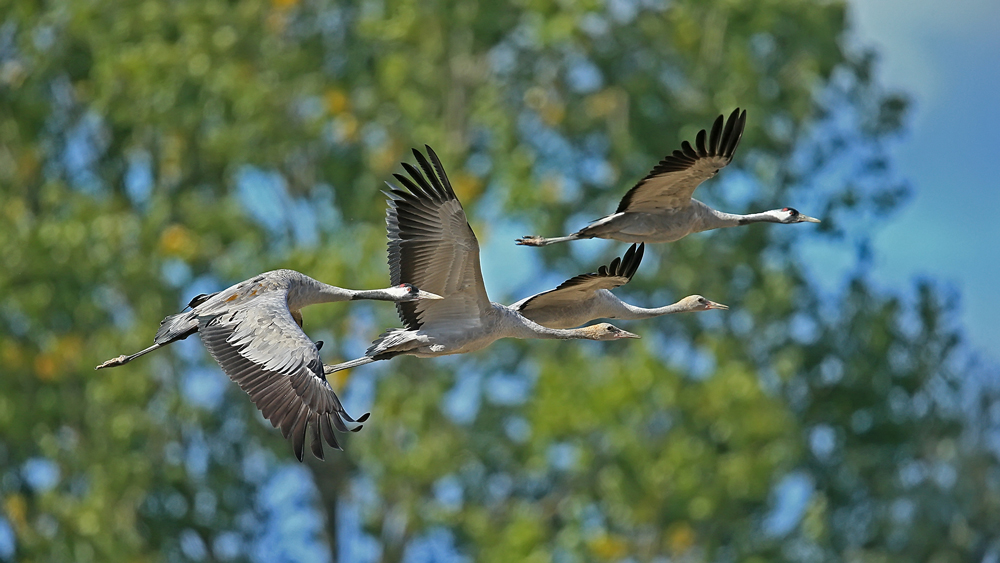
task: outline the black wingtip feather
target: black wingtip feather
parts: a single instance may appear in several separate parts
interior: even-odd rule
[[[330,419],[336,416],[327,414],[320,417],[320,423],[322,434],[328,445],[338,450],[342,450],[342,449],[337,439]]]
[[[457,199],[452,186],[441,161],[436,152],[429,145],[425,145],[425,148],[437,174],[443,184],[446,191],[449,196]]]
[[[435,171],[424,155],[414,148],[413,153],[418,163],[423,170],[430,182],[438,193],[443,196],[446,192],[444,187]]]
[[[711,133],[709,143],[709,152],[710,156],[717,156],[720,151],[720,142],[722,138],[722,132],[724,124],[724,116],[720,114],[716,119],[711,129]]]
[[[698,159],[698,153],[694,149],[689,142],[685,140],[681,144],[682,150],[684,155],[692,159]]]
[[[735,137],[727,149],[728,157],[731,159],[742,138],[745,129],[746,121],[746,112],[745,110],[740,114],[735,131]]]
[[[698,133],[696,137],[696,146],[699,157],[705,157],[709,156],[708,148],[707,150],[706,145],[706,139],[707,133],[705,129],[701,129]]]
[[[311,425],[311,451],[315,457],[321,460],[325,460],[325,454],[322,443],[320,425],[320,414],[313,415],[313,420]]]
[[[409,187],[415,196],[422,196],[433,199],[436,197],[433,189],[424,176],[418,169],[409,163],[403,162],[401,165],[413,181]],[[413,184],[419,185],[420,189],[414,191]]]

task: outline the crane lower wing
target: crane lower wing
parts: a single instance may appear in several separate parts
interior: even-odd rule
[[[323,374],[323,366],[316,346],[300,329],[289,312],[284,292],[259,296],[246,306],[227,313],[199,318],[199,333],[205,346],[227,375],[241,387],[272,425],[280,428],[284,438],[291,438],[296,456],[301,462],[307,429],[312,428],[311,451],[320,459],[324,458],[321,435],[331,447],[341,449],[333,430],[348,431],[347,422],[356,422],[348,413]],[[357,421],[362,422],[368,418],[366,414]]]

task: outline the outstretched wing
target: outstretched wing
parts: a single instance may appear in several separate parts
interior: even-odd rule
[[[676,150],[658,163],[649,174],[628,191],[621,201],[616,212],[655,212],[667,209],[683,208],[689,205],[693,192],[702,182],[713,177],[721,169],[730,163],[744,131],[747,113],[736,108],[723,125],[723,115],[718,116],[709,135],[704,128],[697,134],[695,148],[687,141],[682,142],[681,150]]]
[[[416,330],[426,325],[438,323],[460,331],[479,327],[490,305],[483,281],[480,266],[478,241],[467,220],[466,215],[435,152],[428,146],[429,161],[415,148],[413,153],[422,171],[406,163],[402,164],[409,177],[394,173],[395,178],[405,189],[389,184],[387,217],[388,239],[388,259],[392,284],[410,283],[423,290],[438,294],[445,299],[402,302],[396,304],[400,319],[408,329]]]
[[[595,292],[601,289],[612,289],[623,285],[632,279],[640,264],[644,251],[644,244],[633,244],[622,257],[616,257],[609,265],[600,267],[597,273],[589,273],[576,276],[567,280],[554,289],[539,293],[511,306],[526,317],[530,318],[543,312],[571,308],[591,298]]]
[[[324,459],[321,436],[334,448],[341,449],[333,430],[348,431],[345,422],[354,422],[325,378],[322,364],[317,347],[301,330],[288,309],[286,291],[269,291],[255,296],[242,303],[237,302],[227,312],[199,316],[199,333],[205,346],[227,375],[242,388],[265,417],[287,438],[291,437],[296,457],[301,461],[307,430],[311,427],[311,450],[316,457]],[[366,414],[356,422],[367,420]]]

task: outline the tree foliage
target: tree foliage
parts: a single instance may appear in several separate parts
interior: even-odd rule
[[[311,463],[303,510],[320,508],[327,520],[312,538],[338,555],[373,538],[376,558],[393,562],[443,543],[477,561],[698,561],[974,560],[996,552],[1000,515],[997,463],[987,444],[997,427],[993,398],[969,387],[951,296],[928,282],[895,296],[878,293],[867,280],[869,220],[887,216],[907,194],[891,172],[882,146],[901,129],[907,101],[878,87],[872,54],[850,48],[844,3],[796,0],[762,2],[617,0],[607,2],[367,0],[345,6],[319,0],[40,3],[9,0],[0,27],[0,361],[0,497],[13,551],[0,556],[19,561],[243,559],[269,552],[269,488],[292,459],[288,447],[193,343],[96,375],[91,368],[107,357],[146,346],[157,322],[191,297],[274,267],[292,267],[335,285],[385,286],[383,199],[377,190],[414,146],[427,143],[439,150],[484,245],[483,261],[512,224],[555,235],[611,210],[626,187],[670,149],[737,105],[748,109],[748,127],[734,166],[699,190],[699,198],[734,212],[794,204],[825,220],[820,229],[759,226],[721,231],[647,249],[646,264],[622,293],[648,305],[696,292],[732,305],[732,312],[660,319],[629,328],[645,336],[634,345],[504,341],[477,355],[447,360],[396,359],[331,381],[358,404],[373,390],[372,420],[332,461]],[[328,339],[328,362],[355,354],[383,327],[396,324],[390,307],[334,305],[306,312],[306,331]],[[544,269],[520,289],[590,270],[622,248],[600,241],[520,252],[509,270]],[[832,293],[800,264],[818,244],[844,249],[853,256],[846,280]],[[361,515],[361,537],[337,518],[348,512]]]

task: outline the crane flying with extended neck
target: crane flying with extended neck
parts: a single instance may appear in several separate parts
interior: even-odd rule
[[[637,243],[644,242],[673,242],[693,233],[727,227],[739,226],[762,222],[788,224],[805,222],[820,223],[818,219],[804,215],[789,207],[745,215],[734,214],[718,211],[691,197],[696,188],[730,163],[742,137],[746,121],[746,112],[736,108],[726,121],[721,114],[715,121],[710,134],[703,129],[697,134],[694,148],[688,141],[682,142],[681,149],[663,158],[652,171],[625,194],[616,211],[567,236],[550,238],[531,235],[516,239],[518,245],[539,246],[580,239],[601,238]]]
[[[302,330],[301,308],[314,304],[353,300],[378,300],[400,302],[441,299],[438,295],[421,290],[407,283],[399,283],[394,287],[372,290],[351,290],[328,285],[294,270],[276,270],[260,274],[217,293],[198,295],[189,304],[191,310],[168,316],[161,323],[152,346],[131,355],[122,355],[102,363],[96,369],[120,366],[157,349],[197,333],[213,358],[219,363],[225,373],[243,389],[273,427],[279,427],[285,439],[291,438],[295,455],[301,461],[308,426],[312,430],[311,449],[316,458],[324,459],[321,435],[332,448],[341,449],[332,429],[343,432],[360,430],[360,424],[349,429],[347,423],[363,423],[369,415],[354,419],[348,414],[325,377],[319,353],[320,343],[313,343]]]
[[[399,174],[393,175],[405,189],[389,184],[387,218],[389,266],[392,280],[408,279],[419,286],[442,296],[443,300],[397,303],[397,310],[404,327],[387,330],[369,347],[364,357],[324,368],[326,374],[402,355],[431,357],[472,352],[483,348],[501,338],[524,338],[613,340],[639,337],[606,323],[571,330],[547,328],[526,318],[510,307],[491,302],[487,295],[480,266],[478,242],[438,156],[430,147],[426,147],[430,161],[414,148],[413,153],[422,171],[407,163],[402,164],[409,177]]]
[[[727,310],[728,306],[711,301],[699,295],[688,296],[673,304],[657,308],[645,308],[632,305],[621,300],[608,290],[627,284],[636,272],[644,254],[644,244],[633,244],[621,258],[616,257],[609,265],[600,267],[597,273],[582,274],[567,280],[554,289],[539,293],[516,302],[509,307],[536,323],[552,328],[569,328],[582,325],[592,320],[603,318],[629,320],[645,319],[674,313],[704,311],[714,309]]]

